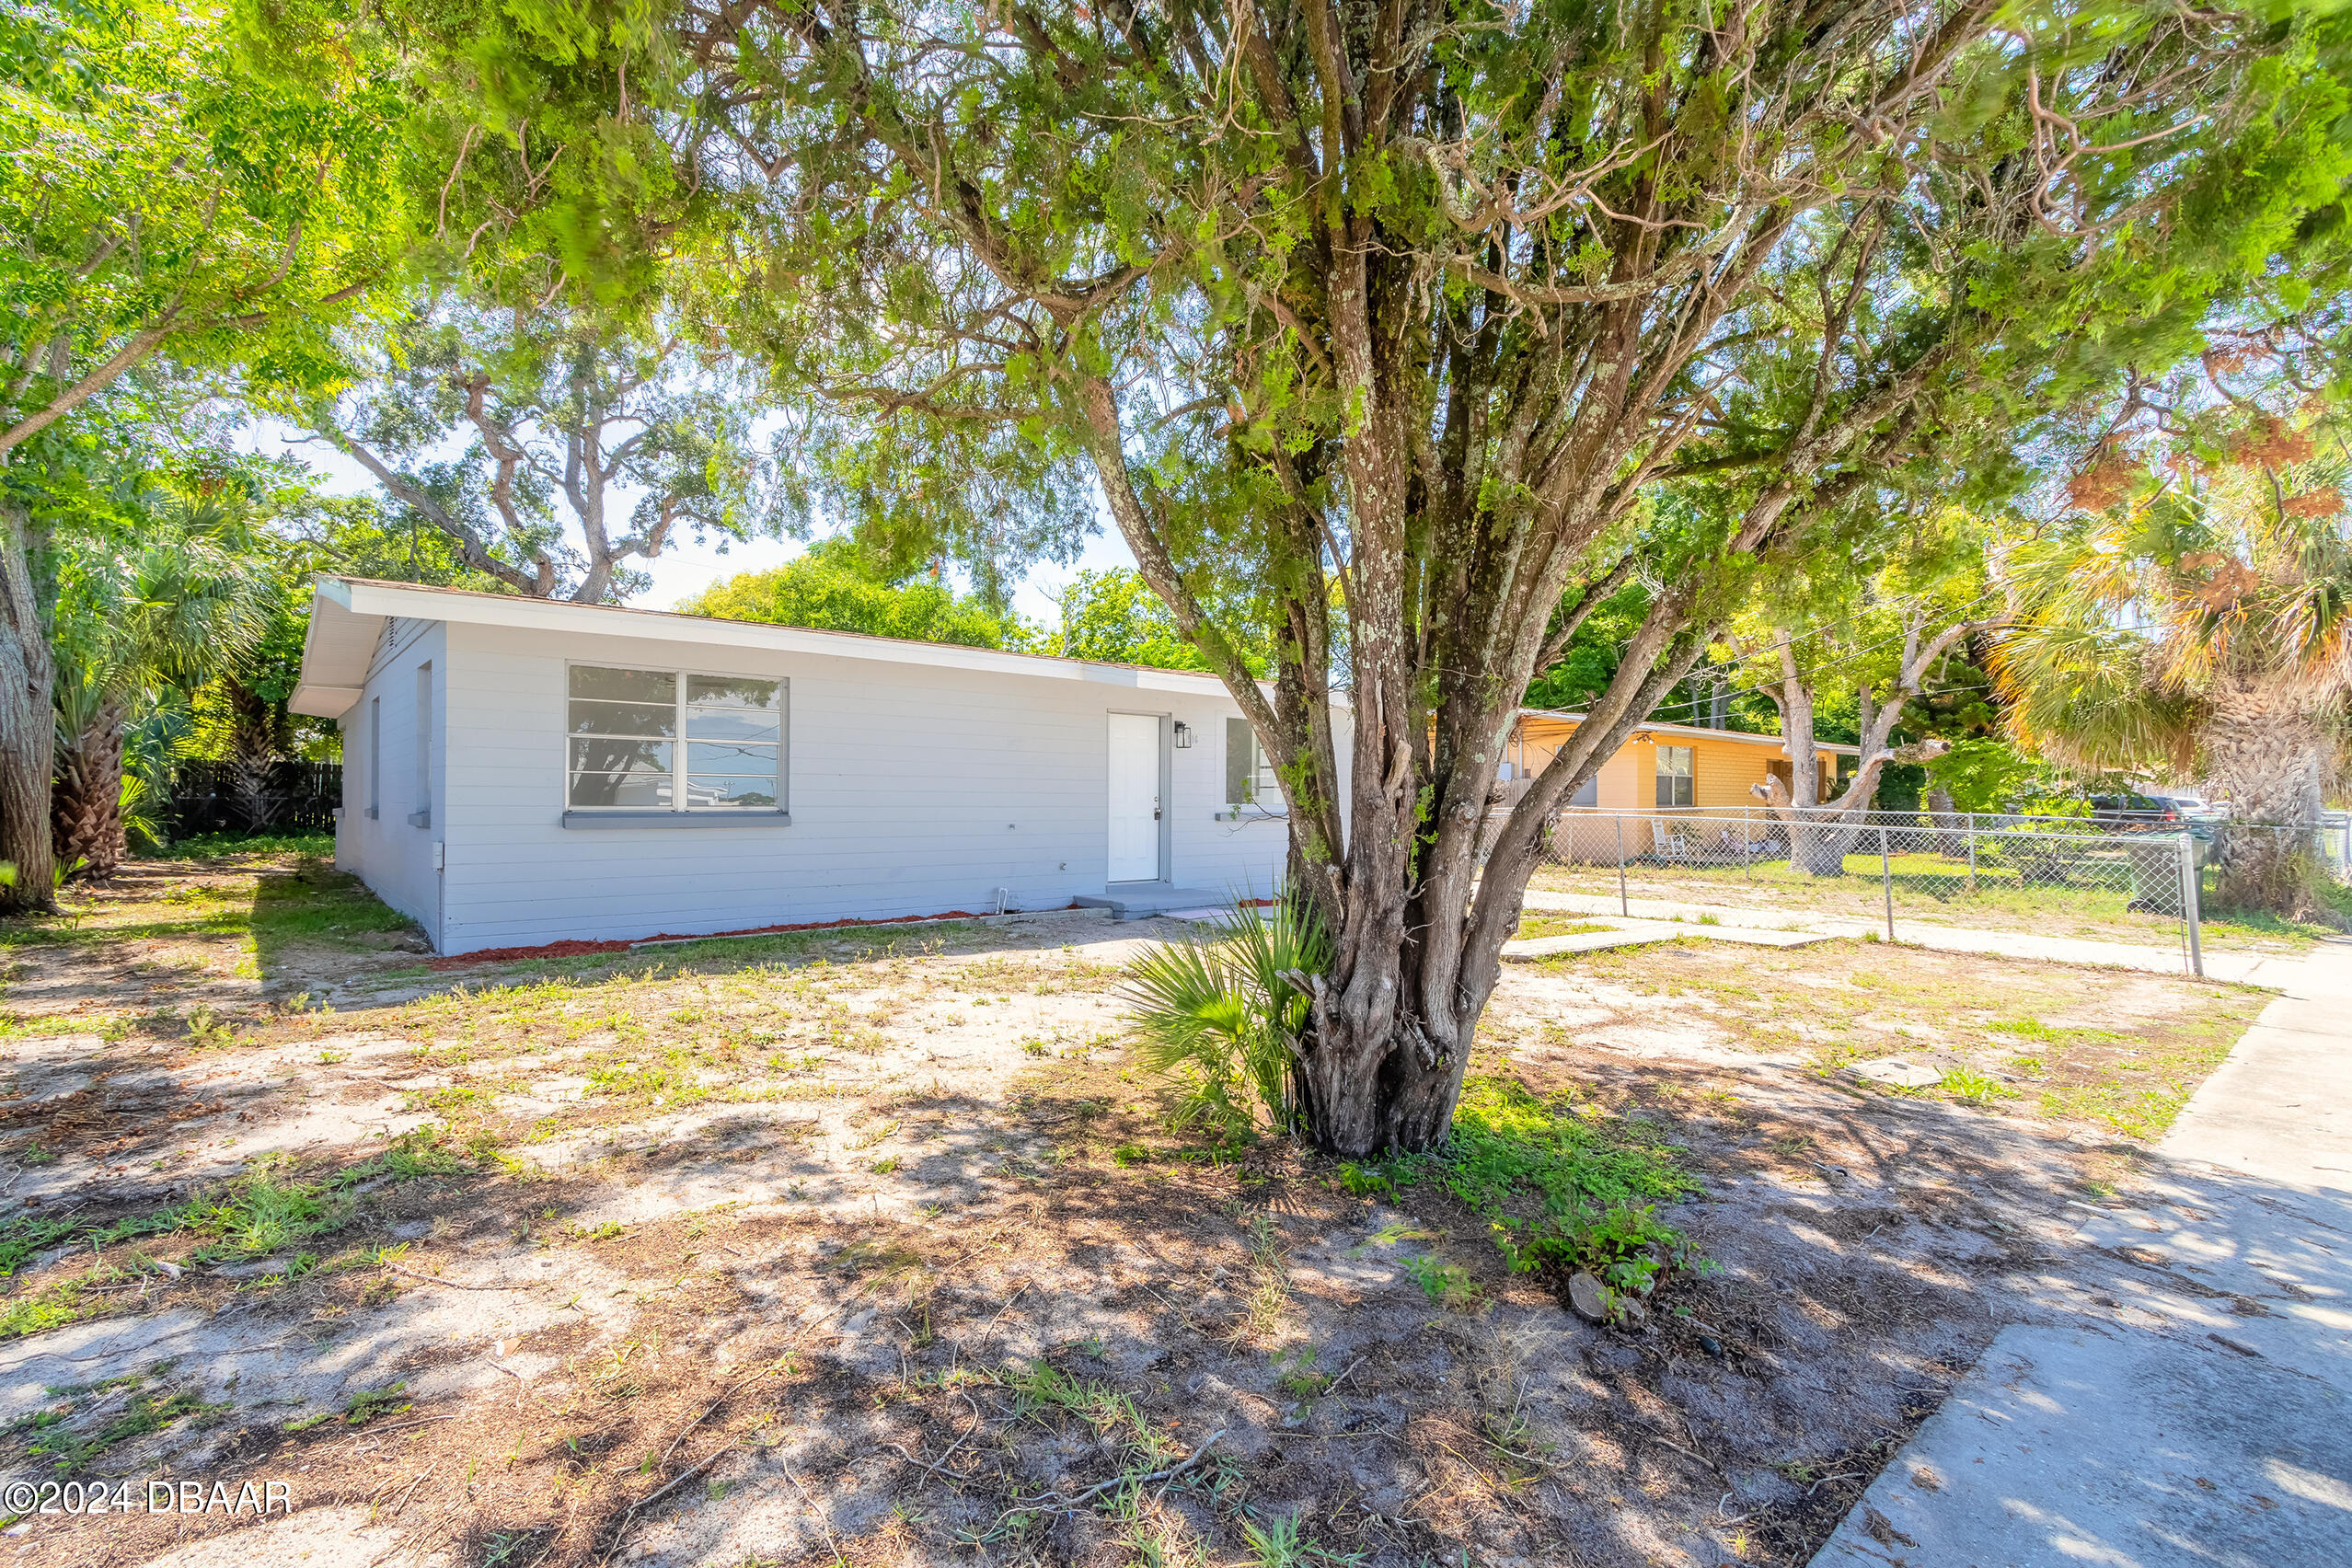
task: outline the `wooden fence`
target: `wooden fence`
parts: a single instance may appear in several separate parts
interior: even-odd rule
[[[179,764],[162,824],[173,838],[213,834],[332,832],[334,809],[343,803],[340,763],[281,760],[272,764],[258,822],[233,788],[237,771],[228,762],[186,761]]]

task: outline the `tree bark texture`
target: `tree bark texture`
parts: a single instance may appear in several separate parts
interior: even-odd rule
[[[2283,691],[2258,676],[2231,674],[2216,683],[2210,717],[2201,736],[2208,790],[2231,804],[2231,824],[2223,829],[2214,901],[2218,907],[2266,912],[2297,919],[2343,923],[2318,897],[2317,825],[2341,741],[2334,713],[2298,692]]]
[[[57,866],[67,869],[68,875],[106,882],[115,874],[127,849],[121,806],[125,715],[112,706],[101,709],[95,723],[58,749],[51,797],[52,840]]]
[[[22,912],[52,908],[54,881],[50,801],[55,728],[52,713],[53,672],[46,622],[32,584],[29,553],[35,543],[28,519],[18,508],[0,502],[0,861],[14,866],[14,882],[0,888],[0,912]]]
[[[232,723],[232,767],[229,790],[231,806],[243,832],[260,833],[274,824],[284,804],[272,786],[276,762],[290,749],[290,726],[282,709],[236,679],[225,682]]]

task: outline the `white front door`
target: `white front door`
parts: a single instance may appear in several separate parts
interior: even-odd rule
[[[1107,879],[1111,882],[1150,881],[1160,879],[1160,720],[1155,716],[1115,713],[1109,715],[1109,859]]]

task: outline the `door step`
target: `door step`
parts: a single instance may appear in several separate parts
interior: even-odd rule
[[[1072,901],[1078,906],[1108,908],[1114,921],[1128,921],[1181,911],[1224,907],[1230,900],[1209,890],[1177,888],[1162,884],[1152,884],[1107,891],[1102,895],[1080,895]]]

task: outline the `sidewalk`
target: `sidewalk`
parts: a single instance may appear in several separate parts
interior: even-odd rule
[[[2352,1562],[2352,950],[2328,946],[2293,964],[2264,958],[2246,978],[2285,988],[2189,1103],[2158,1153],[2165,1166],[2152,1204],[2099,1211],[2076,1239],[2085,1255],[2118,1259],[2129,1272],[2111,1322],[2010,1326],[1879,1477],[1813,1561],[1815,1568],[2035,1568],[2060,1562],[2133,1568],[2334,1568]]]
[[[1529,891],[1524,895],[1525,909],[1596,916],[1619,923],[1666,926],[1677,936],[1705,936],[1738,940],[1730,930],[1804,932],[1818,937],[1883,938],[1885,926],[1878,920],[1762,912],[1733,906],[1633,898],[1626,902],[1631,919],[1620,916],[1620,900],[1606,896]],[[2185,957],[2178,946],[2124,943],[1952,927],[1907,918],[1897,922],[1897,943],[1935,950],[2123,968],[2165,974],[2185,973]],[[2206,978],[2279,989],[2303,986],[2308,993],[2352,997],[2352,946],[2331,950],[2324,947],[2316,955],[2209,951],[2203,955]],[[1514,942],[1504,949],[1505,957],[1531,956]],[[2325,978],[2314,978],[2313,965],[2329,971]]]

